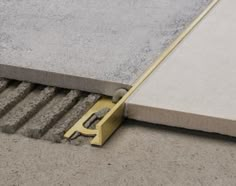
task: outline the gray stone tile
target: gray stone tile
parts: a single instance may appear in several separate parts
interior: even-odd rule
[[[168,125],[192,129],[223,134],[232,136],[236,136],[236,62],[235,44],[236,36],[236,24],[235,26],[236,14],[235,9],[236,1],[220,1],[217,5],[195,29],[177,48],[173,53],[169,55],[166,59],[144,83],[134,95],[130,99],[127,104],[127,113],[128,117],[139,120]]]
[[[83,90],[111,95],[118,88],[129,88],[163,50],[208,4],[212,0],[148,0],[144,1],[132,0],[125,1],[121,0],[80,1],[67,0],[63,1],[49,0],[38,0],[34,1],[26,0],[2,0],[0,3],[0,76],[15,79],[28,81],[67,88]]]

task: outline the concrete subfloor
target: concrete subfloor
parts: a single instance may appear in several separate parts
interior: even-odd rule
[[[1,0],[0,5],[0,77],[4,77],[12,79],[32,81],[31,82],[72,89],[76,89],[111,95],[119,88],[129,88],[153,61],[200,12],[205,9],[211,0],[148,0],[144,1],[136,0],[131,0],[125,1],[121,0],[79,1],[67,0],[63,1],[49,0],[39,0],[35,1],[25,0]]]
[[[75,146],[64,144],[53,144],[49,142],[40,140],[35,140],[16,135],[7,135],[0,132],[0,185],[22,185],[26,186],[57,185],[145,185],[149,186],[164,185],[172,185],[179,186],[192,185],[196,186],[205,185],[235,185],[236,181],[236,142],[234,138],[229,138],[190,131],[173,128],[168,128],[157,125],[152,125],[144,123],[138,123],[134,121],[126,121],[122,126],[102,148],[92,147],[85,143]]]
[[[236,62],[235,44],[236,36],[236,15],[235,11],[236,1],[230,0],[221,0],[184,40],[149,77],[130,98],[127,104],[127,116],[132,119],[154,123],[159,123],[167,125],[218,133],[232,136],[236,136]]]

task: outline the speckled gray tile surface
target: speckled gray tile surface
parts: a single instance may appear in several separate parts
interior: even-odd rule
[[[207,6],[211,0],[139,0],[80,0],[76,1],[72,0],[66,0],[62,1],[54,0],[37,0],[33,1],[27,0],[0,0],[0,76],[4,77],[62,87],[89,91],[111,95],[119,87],[129,88],[171,41]]]

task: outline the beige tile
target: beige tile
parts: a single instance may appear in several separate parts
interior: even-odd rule
[[[218,4],[194,30],[176,49],[155,71],[143,84],[139,89],[127,102],[127,116],[130,118],[149,122],[199,130],[224,134],[234,136],[236,136],[236,54],[235,50],[236,32],[236,14],[235,10],[236,2],[231,0],[221,0]]]

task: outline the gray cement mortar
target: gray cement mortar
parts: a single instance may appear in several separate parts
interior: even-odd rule
[[[42,92],[39,88],[38,90],[34,90],[31,94],[29,94],[28,98],[24,100],[13,108],[6,116],[0,119],[0,129],[5,132],[8,133],[14,133],[30,118],[48,102],[50,101],[55,94],[56,90],[56,88],[52,87],[46,87]]]
[[[62,116],[72,107],[74,106],[80,95],[80,91],[72,90],[68,93],[67,93],[65,97],[57,96],[44,108],[43,109],[42,113],[40,113],[34,117],[30,120],[28,122],[22,129],[22,134],[26,136],[31,137],[38,139],[42,137]],[[49,108],[50,108],[51,106],[50,113],[48,109]],[[59,104],[55,104],[58,103],[59,101]]]
[[[7,87],[8,81],[4,79],[0,79],[0,93]]]
[[[49,140],[55,142],[61,142],[66,131],[71,127],[88,111],[97,101],[101,96],[96,94],[90,94],[89,96],[78,101],[78,102],[66,115],[51,128],[43,138],[44,139]]]
[[[98,94],[92,94],[76,90],[70,90],[51,87],[11,80],[0,80],[0,84],[3,88],[0,94],[0,131],[4,133],[12,134],[16,133],[22,135],[32,138],[42,139],[60,143],[63,138],[64,133],[82,117],[84,113],[86,113],[102,96]]]
[[[212,0],[148,0],[144,1],[140,0],[130,0],[126,1],[120,0],[80,1],[67,0],[63,1],[51,0],[38,0],[34,1],[26,0],[2,0],[0,3],[0,76],[20,80],[26,80],[39,83],[67,88],[83,90],[112,95],[117,88],[129,88],[160,54],[193,20]]]
[[[8,111],[17,103],[29,93],[32,89],[34,85],[30,83],[24,82],[23,82],[19,84],[16,89],[9,92],[3,93],[0,98],[0,115],[2,115]]]
[[[48,142],[40,140],[34,140],[15,135],[10,136],[0,133],[0,185],[40,186],[42,185],[85,186],[89,185],[116,186],[124,185],[151,186],[199,186],[206,185],[208,186],[235,185],[236,175],[236,142],[232,138],[228,138],[200,133],[167,128],[129,121],[126,121],[122,126],[102,148],[92,147],[86,143],[82,143],[78,146],[74,146],[65,144],[52,144]]]

